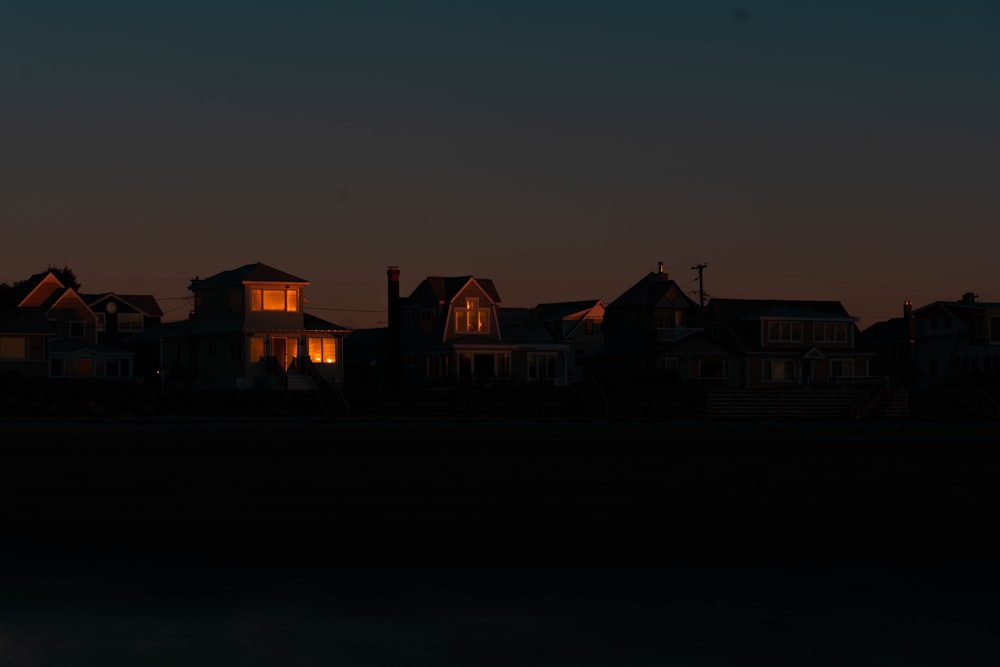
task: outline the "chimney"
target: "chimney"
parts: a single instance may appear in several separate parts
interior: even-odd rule
[[[971,292],[967,292],[962,295],[961,303],[975,303],[979,295],[975,293]]]
[[[399,281],[400,271],[398,266],[389,266],[387,270],[388,285],[387,300],[388,316],[389,326],[391,327],[395,317],[398,317],[398,310],[400,291]]]
[[[912,314],[912,301],[906,299],[903,304],[903,318],[909,318]]]
[[[660,274],[664,274],[664,262],[659,260],[658,265],[658,273]],[[665,274],[664,277],[668,277]]]

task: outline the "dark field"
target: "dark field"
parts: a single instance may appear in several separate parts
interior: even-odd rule
[[[3,515],[0,569],[0,665],[470,665],[993,664],[1000,605],[995,539],[1000,473],[999,424],[987,422],[704,423],[700,422],[330,422],[307,420],[9,422],[0,424],[0,498]]]

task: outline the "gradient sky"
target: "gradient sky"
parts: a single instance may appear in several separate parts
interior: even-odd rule
[[[399,265],[404,295],[428,275],[471,275],[493,279],[507,307],[595,297],[610,302],[662,262],[671,276],[694,295],[699,262],[709,297],[838,299],[865,325],[900,314],[904,298],[919,305],[976,291],[982,301],[1000,301],[997,151],[1000,144],[1000,6],[994,0],[676,1],[396,1],[169,2],[55,0],[5,4],[0,22],[0,219],[3,225],[0,282],[21,280],[52,265],[72,267],[85,292],[153,293],[171,321],[186,315],[189,279],[260,261],[309,280],[307,312],[353,328],[384,325],[386,266]]]

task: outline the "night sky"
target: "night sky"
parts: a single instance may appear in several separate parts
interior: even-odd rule
[[[428,275],[471,275],[494,279],[505,306],[594,298],[610,302],[661,262],[684,289],[697,290],[695,264],[706,263],[705,288],[710,297],[835,299],[866,324],[900,315],[905,298],[919,305],[975,291],[983,301],[1000,301],[995,271],[1000,193],[994,182],[1000,111],[1000,6],[990,0],[781,1],[461,2],[135,2],[54,0],[5,4],[0,22],[0,218],[3,222],[0,282],[17,282],[51,265],[72,267],[85,292],[152,293],[172,321],[186,315],[189,280],[259,261],[310,280],[308,312],[351,328],[385,324],[385,267],[398,264],[405,295]]]

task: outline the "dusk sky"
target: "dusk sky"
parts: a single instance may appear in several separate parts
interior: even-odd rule
[[[55,0],[5,4],[0,24],[1,282],[19,281],[52,265],[72,267],[85,292],[152,293],[170,321],[186,316],[189,280],[259,261],[309,280],[307,311],[352,329],[385,324],[386,266],[399,265],[404,296],[428,275],[492,278],[506,307],[595,297],[610,302],[662,262],[672,278],[695,296],[698,263],[705,263],[705,289],[710,297],[839,299],[863,326],[900,314],[905,298],[919,305],[975,291],[982,301],[999,301],[1000,198],[996,162],[1000,139],[1000,5],[994,0],[679,1],[557,2],[394,1],[169,2]]]

